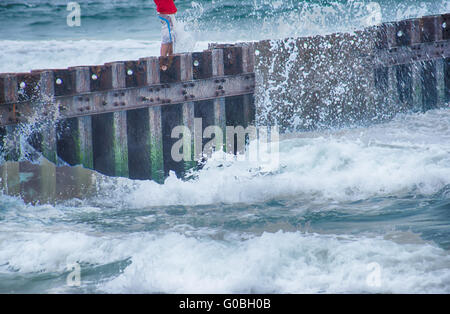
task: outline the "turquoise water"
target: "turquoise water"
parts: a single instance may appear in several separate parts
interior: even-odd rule
[[[390,122],[374,126],[318,133],[304,133],[280,143],[279,164],[268,168],[255,162],[224,160],[215,155],[192,179],[185,181],[170,176],[162,186],[150,181],[104,178],[97,183],[95,196],[39,205],[25,204],[20,198],[0,195],[0,293],[70,293],[85,292],[108,293],[175,293],[334,293],[360,292],[379,293],[450,293],[450,110],[447,106],[439,110],[399,116]],[[83,11],[81,28],[69,28],[65,23],[65,1],[7,1],[0,3],[0,71],[27,71],[36,68],[91,64],[156,55],[159,48],[159,26],[155,18],[153,1],[79,1]],[[178,1],[183,39],[192,43],[183,48],[202,49],[210,42],[250,40],[298,35],[307,35],[362,28],[366,22],[368,1],[270,1],[254,0],[242,5],[242,1]],[[450,11],[448,1],[387,1],[378,1],[385,21]],[[81,286],[72,287],[66,284],[74,262],[80,267]]]

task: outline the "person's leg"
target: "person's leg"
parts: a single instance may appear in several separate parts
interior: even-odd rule
[[[168,56],[173,55],[173,44],[171,43],[167,43],[169,44],[161,44],[161,47],[160,52],[161,56]]]
[[[166,15],[161,15],[160,17],[162,24],[162,42],[160,52],[161,56],[168,56],[173,54],[173,36],[172,31],[173,25],[171,19],[171,17]]]

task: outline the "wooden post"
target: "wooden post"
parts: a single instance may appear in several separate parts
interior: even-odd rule
[[[399,65],[394,67],[395,74],[397,82],[398,98],[398,102],[395,107],[393,114],[412,108],[413,100],[412,66],[409,64],[405,65]],[[418,34],[415,20],[408,20],[395,23],[395,47],[408,46],[419,37],[416,35]]]
[[[200,134],[196,134],[196,129],[194,124],[195,120],[195,105],[193,101],[187,101],[182,104],[182,125],[187,127],[189,130],[190,136],[184,136],[185,144],[184,142],[184,147],[191,147],[183,151],[184,155],[184,171],[185,173],[194,167],[197,163],[195,154],[196,150],[196,145],[197,143],[201,145],[201,141],[199,142],[194,139]],[[193,80],[193,61],[191,53],[186,53],[181,55],[180,61],[181,81],[189,81]]]
[[[255,52],[255,48],[253,43],[247,43],[242,45],[242,63],[243,73],[247,73],[248,75],[246,79],[250,80],[251,76],[254,76]],[[255,109],[254,94],[248,94],[243,96],[243,103],[245,127],[247,127],[254,124],[255,120]],[[256,86],[252,86],[253,88]]]
[[[92,125],[92,120],[91,116],[82,116],[84,117],[70,118],[62,121],[59,126],[58,155],[70,165],[81,165],[86,168],[94,169],[93,158]],[[77,93],[85,93],[90,91],[91,81],[92,79],[90,69],[89,67],[75,67],[68,69],[72,71],[73,81],[73,86],[67,89],[66,93],[70,93],[72,89]],[[84,107],[86,102],[83,97],[75,96],[73,98],[73,104],[78,108]]]
[[[129,177],[128,158],[127,125],[127,111],[119,111],[117,112],[109,113],[98,115],[92,117],[93,145],[94,167],[98,171],[107,175]],[[125,65],[123,62],[107,63],[100,72],[104,74],[100,78],[101,82],[99,83],[100,89],[116,89],[125,88],[126,84],[125,77]],[[111,101],[119,105],[125,102],[118,93],[113,92],[110,96]]]
[[[161,115],[161,106],[152,106],[150,107],[128,111],[127,119],[129,170],[129,176],[133,179],[151,179],[159,183],[164,182],[164,170],[162,140]],[[159,61],[155,56],[151,58],[143,58],[139,60],[139,64],[134,66],[131,71],[139,71],[134,86],[141,86],[157,84],[160,82]],[[157,91],[150,87],[146,92],[145,97],[153,99],[160,96],[161,91]],[[129,69],[127,74],[129,75]]]
[[[3,158],[7,161],[15,161],[19,159],[21,154],[21,148],[20,144],[21,138],[20,129],[15,125],[9,125],[2,128],[2,133],[3,133],[1,146],[2,150],[2,154]],[[0,95],[2,102],[14,102],[18,100],[18,87],[17,77],[14,75],[5,74],[0,77],[0,86],[1,90]]]
[[[56,123],[55,117],[56,109],[54,106],[52,99],[54,95],[55,76],[52,71],[45,71],[40,73],[40,80],[39,84],[40,88],[40,97],[42,105],[44,108],[43,116],[49,118],[49,121],[44,121],[39,130],[39,149],[42,153],[43,156],[53,163],[57,163],[57,146]]]

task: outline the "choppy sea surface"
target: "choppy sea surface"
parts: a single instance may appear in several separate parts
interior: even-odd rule
[[[215,154],[189,181],[171,175],[162,185],[151,181],[105,178],[98,183],[92,196],[61,201],[50,204],[29,204],[17,197],[0,195],[0,293],[311,293],[450,293],[450,111],[449,106],[424,113],[399,115],[392,121],[374,126],[298,134],[280,142],[279,165],[268,169],[255,162],[226,160]],[[48,67],[56,68],[157,55],[159,47],[159,24],[155,17],[153,1],[78,1],[82,9],[82,26],[71,28],[66,25],[66,1],[36,1],[7,0],[0,3],[0,72],[16,72]],[[202,49],[210,42],[231,42],[310,35],[358,29],[369,23],[370,3],[378,2],[384,21],[448,12],[450,8],[448,1],[246,1],[177,1],[183,44],[178,48],[186,51]],[[74,271],[73,265],[79,266],[81,286],[69,286],[67,280]]]

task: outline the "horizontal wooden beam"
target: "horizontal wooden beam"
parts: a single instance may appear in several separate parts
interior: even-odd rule
[[[57,110],[51,114],[61,119],[99,114],[162,105],[174,104],[250,94],[254,93],[255,85],[255,76],[252,72],[243,74],[233,75],[171,83],[157,84],[139,87],[120,88],[94,92],[79,93],[67,96],[55,96],[51,102],[53,106],[48,105],[48,100],[37,99],[24,101],[8,102],[0,105],[0,126],[15,124],[27,121],[36,112],[35,108],[47,103],[46,107]],[[43,112],[44,116],[51,113]]]
[[[441,40],[441,41],[412,44],[408,46],[402,46],[379,50],[365,57],[368,64],[373,66],[376,68],[387,67],[421,61],[428,61],[450,57],[450,40]]]

